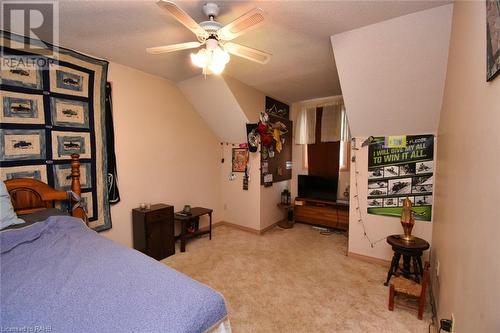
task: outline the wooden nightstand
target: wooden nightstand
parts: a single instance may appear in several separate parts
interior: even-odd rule
[[[144,209],[136,208],[132,210],[133,220],[133,241],[135,249],[157,260],[163,259],[175,253],[174,222],[174,207],[163,204],[151,205],[150,209]]]

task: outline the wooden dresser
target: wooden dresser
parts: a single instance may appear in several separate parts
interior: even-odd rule
[[[174,207],[169,205],[160,204],[151,205],[150,209],[144,209],[136,208],[132,210],[133,224],[133,241],[135,249],[157,260],[163,259],[175,253],[174,220]]]
[[[348,230],[349,222],[349,205],[345,203],[339,203],[331,201],[319,200],[296,197],[294,204],[294,218],[296,222],[300,222],[331,228],[343,230]]]

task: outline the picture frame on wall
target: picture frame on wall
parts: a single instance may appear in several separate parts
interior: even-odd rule
[[[232,151],[232,172],[245,172],[246,167],[248,160],[248,149],[244,148],[233,148]]]
[[[487,82],[492,81],[500,72],[500,0],[486,0],[486,15],[487,49]]]
[[[287,105],[287,104],[274,99],[268,96],[266,96],[265,101],[265,107],[267,114],[285,119],[289,119],[290,109],[289,105]]]

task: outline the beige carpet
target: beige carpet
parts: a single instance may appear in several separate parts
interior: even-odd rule
[[[295,224],[295,228],[285,230],[277,227],[262,235],[258,235],[225,226],[215,228],[212,240],[205,237],[188,242],[186,253],[179,253],[165,259],[164,263],[221,292],[225,297],[233,332],[416,332],[426,332],[430,319],[429,308],[422,322],[416,318],[416,310],[397,307],[394,312],[387,311],[388,287],[383,286],[387,271],[384,267],[345,256],[348,238],[339,234],[325,236],[305,225]]]

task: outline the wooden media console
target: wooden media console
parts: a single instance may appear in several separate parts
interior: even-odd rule
[[[349,226],[349,204],[322,200],[303,198],[297,197],[294,202],[294,217],[295,221],[329,228],[333,228],[347,231]]]

